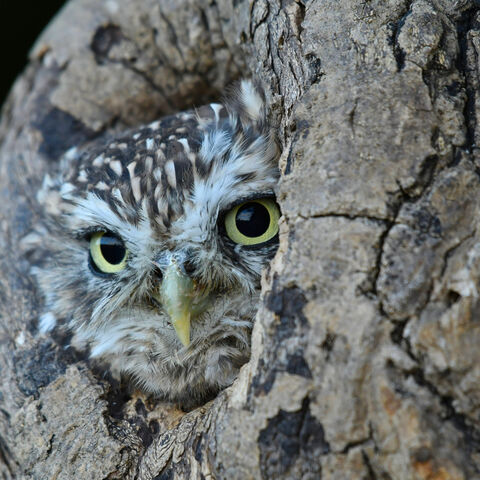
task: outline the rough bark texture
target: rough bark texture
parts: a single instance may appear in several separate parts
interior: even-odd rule
[[[15,85],[4,108],[0,132],[0,477],[34,479],[274,479],[480,479],[480,231],[480,174],[477,119],[480,112],[480,5],[474,0],[129,0],[71,0],[35,45],[29,67]],[[283,149],[278,197],[283,213],[280,249],[263,281],[264,292],[253,335],[253,356],[234,385],[208,404],[185,415],[173,406],[157,404],[138,394],[131,396],[94,374],[78,353],[61,351],[52,340],[36,334],[39,305],[22,245],[36,220],[35,187],[67,148],[177,110],[218,97],[225,84],[241,75],[259,78],[266,88]]]

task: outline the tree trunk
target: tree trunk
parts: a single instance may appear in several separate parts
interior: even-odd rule
[[[480,218],[479,96],[480,6],[475,0],[164,0],[71,0],[40,38],[31,53],[31,63],[15,85],[3,110],[0,128],[0,228],[0,477],[6,479],[340,479],[480,479],[480,233],[475,225]],[[36,331],[40,304],[29,271],[32,260],[23,252],[38,215],[35,193],[44,174],[55,170],[59,156],[72,146],[219,97],[225,85],[240,76],[253,76],[264,84],[283,150],[278,200],[283,212],[279,251],[262,281],[263,293],[252,338],[253,354],[234,385],[204,406],[186,414],[171,405],[158,404],[138,393],[130,395],[93,373],[79,353],[65,351]]]

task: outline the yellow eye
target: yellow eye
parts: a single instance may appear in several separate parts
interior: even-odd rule
[[[278,222],[280,216],[280,212],[276,202],[272,199],[267,198],[251,200],[233,207],[225,216],[225,227],[228,237],[235,242],[244,245],[256,245],[266,242],[271,239],[277,234],[279,229]]]
[[[126,265],[127,251],[123,243],[119,238],[108,232],[95,232],[90,239],[90,258],[92,266],[94,269],[102,273],[116,273],[124,269]]]

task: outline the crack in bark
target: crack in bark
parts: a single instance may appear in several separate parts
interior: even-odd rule
[[[378,239],[378,251],[374,267],[371,274],[372,279],[371,282],[371,288],[367,291],[363,294],[372,294],[378,298],[378,286],[377,286],[381,270],[381,265],[384,252],[385,243],[392,228],[396,225],[396,221],[398,216],[405,201],[404,195],[390,206],[393,211],[393,218],[386,221],[386,227]],[[384,311],[382,303],[379,301],[379,306],[380,312]]]
[[[360,289],[360,293],[362,293],[368,297],[372,295],[378,299],[378,282],[381,271],[381,266],[385,244],[392,228],[396,225],[398,216],[403,207],[407,203],[415,204],[424,196],[426,191],[430,188],[434,181],[438,162],[438,157],[436,154],[425,157],[416,180],[412,186],[405,190],[397,180],[399,191],[395,200],[390,204],[389,208],[392,212],[392,219],[383,219],[383,223],[386,225],[386,229],[381,234],[378,240],[378,252],[375,265],[370,275],[371,279],[366,283],[371,285]],[[380,314],[392,321],[383,306],[381,301],[378,306]],[[422,188],[419,193],[413,194],[408,192],[415,192],[418,188]],[[431,287],[427,296],[428,302],[430,297]]]
[[[387,315],[384,311],[384,316],[392,323],[393,327],[392,331],[390,333],[390,337],[393,343],[399,345],[409,356],[413,360],[417,360],[411,352],[411,346],[409,343],[408,339],[404,337],[403,333],[407,325],[410,320],[410,318],[399,320],[390,320]],[[402,342],[405,342],[405,349],[402,343]]]
[[[377,217],[371,215],[355,214],[342,213],[328,212],[326,213],[322,213],[306,215],[298,214],[299,217],[304,220],[319,218],[344,218],[350,220],[365,219],[376,223],[380,223],[384,225],[387,225],[391,222],[387,219],[389,218]]]
[[[432,186],[436,177],[438,163],[439,163],[439,157],[436,153],[432,155],[429,155],[424,158],[416,178],[412,185],[407,187],[403,187],[398,180],[396,182],[398,186],[400,194],[403,200],[402,203],[417,203],[424,196],[426,191]]]
[[[185,65],[185,59],[183,53],[181,49],[178,41],[178,37],[174,28],[171,22],[165,14],[160,10],[160,16],[167,26],[168,31],[170,39],[171,39],[173,47],[175,48]],[[209,31],[208,27],[205,31]],[[200,11],[203,13],[203,10]],[[203,20],[203,15],[202,18]]]
[[[16,469],[13,468],[10,459],[14,460],[13,459],[12,455],[8,447],[8,445],[0,435],[0,462],[4,464],[12,477],[13,479],[15,476]],[[17,466],[18,468],[18,463]]]
[[[268,40],[268,49],[267,54],[270,59],[270,63],[271,71],[275,79],[275,84],[274,86],[277,94],[281,93],[280,85],[281,85],[280,78],[281,80],[281,74],[276,70],[275,62],[273,57],[273,53],[274,49],[272,47],[272,32],[270,27],[270,23],[267,24],[268,34],[267,36]],[[283,97],[280,97],[282,105],[284,104]],[[278,56],[278,50],[277,53]]]
[[[368,473],[368,476],[366,480],[377,480],[377,477],[372,466],[369,458],[365,451],[362,450],[362,459],[364,463]]]
[[[372,442],[372,436],[371,431],[369,435],[369,436],[363,439],[358,440],[350,442],[339,452],[337,453],[344,454],[348,454],[350,450],[351,450],[360,446],[364,446],[368,443]]]
[[[392,51],[397,64],[397,73],[403,70],[405,63],[405,58],[406,54],[400,46],[398,42],[398,37],[402,28],[405,23],[406,19],[411,13],[411,7],[413,3],[413,0],[411,0],[404,11],[401,15],[400,19],[396,22],[390,22],[389,26],[391,31],[390,42],[391,47],[392,45]]]
[[[354,102],[354,104],[352,108],[348,114],[348,122],[350,127],[352,131],[352,134],[355,138],[355,122],[354,124],[356,111],[358,104],[358,97],[355,97]]]
[[[302,24],[305,18],[306,12],[306,6],[300,1],[296,1],[296,3],[297,9],[296,9],[294,18],[296,27],[297,29],[297,33],[296,35],[299,41],[300,42],[301,42],[300,38],[301,34],[304,30]]]
[[[469,44],[468,37],[470,31],[474,29],[478,29],[478,23],[475,17],[480,10],[478,7],[473,7],[464,12],[460,20],[457,24],[457,33],[459,53],[457,60],[457,69],[463,75],[465,92],[467,99],[465,104],[463,113],[466,127],[466,139],[465,148],[469,154],[473,149],[477,147],[475,143],[475,134],[477,123],[475,103],[476,99],[476,88],[472,85],[473,81],[472,76],[472,67],[469,63],[468,56],[468,52],[471,47],[475,56],[475,63],[478,67],[479,62],[478,55],[474,48]]]
[[[254,39],[256,32],[260,26],[266,23],[268,18],[270,14],[270,3],[266,2],[262,3],[262,5],[266,6],[266,11],[262,17],[257,21],[255,25],[253,25],[253,21],[252,23],[254,17],[253,12],[257,3],[258,2],[253,2],[251,7],[250,14],[250,24],[249,28],[250,38]]]
[[[443,256],[443,264],[441,270],[440,277],[443,277],[448,266],[448,263],[449,259],[454,252],[466,241],[471,238],[473,238],[476,234],[476,229],[474,229],[470,234],[464,237],[452,246],[446,250]]]
[[[53,442],[55,438],[55,434],[51,434],[50,438],[48,440],[48,446],[46,451],[45,454],[47,457],[51,454],[53,447]]]

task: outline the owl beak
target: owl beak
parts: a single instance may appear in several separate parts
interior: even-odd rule
[[[173,257],[170,263],[163,271],[163,278],[160,290],[160,300],[169,316],[173,326],[181,343],[186,347],[190,344],[190,321],[192,309],[192,304],[195,296],[194,292],[195,286],[193,281],[187,274],[183,273]]]

